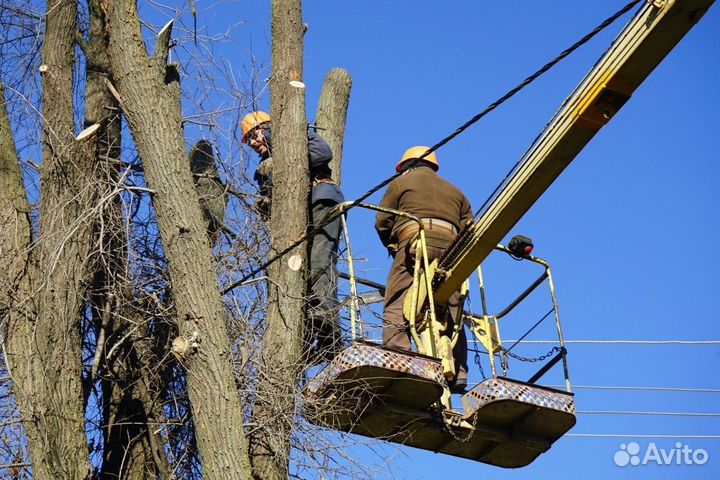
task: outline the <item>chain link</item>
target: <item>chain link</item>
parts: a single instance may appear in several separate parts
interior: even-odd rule
[[[453,430],[453,426],[441,412],[442,417],[444,425],[447,431],[453,439],[461,443],[466,443],[471,440],[475,432],[477,424],[479,417],[479,413],[474,416],[470,431],[468,433],[465,437],[458,436]]]
[[[471,425],[471,429],[466,436],[460,436],[454,432],[452,423],[440,412],[442,416],[444,425],[447,431],[453,439],[461,443],[465,443],[471,440],[475,432],[479,416],[476,414]],[[563,351],[560,347],[555,346],[547,353],[538,357],[532,358],[524,357],[511,352],[504,348],[501,349],[503,360],[506,356],[520,361],[533,363],[545,360],[554,354]],[[487,378],[482,367],[479,351],[475,350],[474,362],[478,365],[481,375],[485,381]],[[503,365],[503,369],[505,369],[505,365]]]
[[[560,347],[555,346],[547,353],[538,357],[533,358],[523,357],[519,355],[515,354],[508,350],[502,347],[503,354],[504,353],[510,357],[520,361],[532,363],[542,361],[548,358],[554,354],[561,351]]]
[[[478,350],[475,350],[474,362],[478,367],[483,380],[486,380],[487,378],[483,369],[481,362],[481,358]]]

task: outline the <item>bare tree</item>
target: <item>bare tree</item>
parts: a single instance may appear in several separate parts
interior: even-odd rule
[[[0,365],[8,379],[0,379],[0,408],[7,408],[6,422],[18,440],[2,453],[4,477],[13,478],[61,478],[249,478],[251,458],[256,478],[286,478],[293,446],[297,465],[339,476],[347,472],[318,459],[328,459],[338,451],[331,439],[302,419],[297,382],[305,366],[302,358],[307,258],[304,244],[292,251],[268,272],[270,283],[253,282],[223,298],[217,285],[230,283],[306,233],[309,189],[304,88],[302,84],[300,1],[277,1],[273,30],[279,34],[273,49],[272,102],[276,188],[273,207],[289,213],[291,224],[276,215],[270,226],[272,244],[252,209],[255,192],[247,173],[250,166],[245,156],[223,158],[217,152],[195,172],[187,152],[187,125],[221,125],[210,112],[186,117],[181,111],[180,65],[167,63],[174,24],[159,29],[152,56],[148,52],[134,0],[88,0],[87,6],[65,0],[48,6],[46,17],[28,11],[23,18],[30,19],[27,66],[41,72],[39,95],[20,93],[21,87],[33,88],[31,74],[2,94],[29,111],[42,104],[42,115],[8,115],[4,101],[0,113],[0,314],[7,364]],[[332,93],[321,126],[336,155],[340,159],[348,95]],[[40,166],[17,151],[33,152],[32,118],[45,131]],[[323,97],[345,82],[349,91],[349,75],[329,74]],[[15,145],[12,125],[28,139]],[[33,46],[41,45],[43,58],[33,57]],[[245,441],[246,430],[252,432],[252,447]],[[209,89],[214,82],[202,71]],[[224,140],[233,141],[232,128]]]
[[[298,377],[302,370],[302,359],[307,261],[306,244],[295,249],[282,261],[273,263],[269,270],[269,299],[263,347],[264,376],[259,383],[257,399],[254,408],[254,420],[260,425],[252,441],[253,477],[267,479],[286,479],[287,473],[293,417],[287,412],[294,412]],[[273,119],[273,198],[270,231],[272,237],[270,254],[276,254],[284,250],[307,231],[310,186],[307,141],[304,86],[302,82],[303,27],[300,0],[272,0],[272,52],[271,115]]]
[[[90,147],[74,140],[73,71],[76,33],[77,3],[72,0],[64,0],[48,8],[45,24],[42,72],[44,139],[42,169],[40,173],[43,192],[40,203],[39,233],[33,244],[16,245],[28,253],[26,266],[19,278],[14,278],[9,286],[17,293],[10,300],[11,305],[19,307],[10,309],[6,316],[6,339],[17,401],[24,417],[30,419],[25,424],[36,478],[85,478],[89,469],[85,437],[81,363],[79,317],[83,303],[83,283],[86,279],[85,262],[89,252],[92,233],[92,223],[88,214],[95,200]],[[18,216],[13,226],[23,232],[23,238],[30,239],[30,226],[25,218]],[[24,188],[13,188],[17,198],[10,199],[11,204],[21,204],[25,195]]]
[[[148,183],[153,190],[153,204],[167,260],[180,336],[174,343],[175,352],[184,359],[188,370],[187,383],[197,437],[197,445],[203,460],[203,475],[209,479],[250,478],[250,467],[244,430],[244,418],[233,375],[230,343],[225,324],[225,312],[218,288],[212,253],[208,245],[206,227],[195,190],[185,147],[180,99],[179,73],[176,65],[167,64],[171,25],[167,25],[158,36],[153,57],[149,57],[141,33],[136,3],[131,0],[121,0],[110,3],[109,24],[112,33],[109,44],[109,55],[120,100],[141,158]]]

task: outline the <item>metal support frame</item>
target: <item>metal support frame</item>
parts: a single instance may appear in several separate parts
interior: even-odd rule
[[[536,381],[562,359],[566,391],[572,392],[566,356],[567,352],[563,335],[554,283],[551,268],[548,262],[540,258],[528,254],[524,259],[542,266],[544,270],[542,274],[502,311],[495,315],[490,315],[487,306],[484,278],[480,265],[477,269],[482,305],[482,316],[474,315],[465,316],[470,324],[470,329],[476,338],[487,350],[493,376],[498,375],[494,355],[499,354],[505,364],[504,351],[500,338],[499,325],[499,320],[507,315],[539,286],[547,280],[551,297],[560,352],[545,364],[527,383],[532,383]],[[497,245],[496,250],[511,254],[510,250],[502,245]]]
[[[437,263],[429,263],[424,228],[420,218],[405,212],[360,202],[359,207],[404,217],[418,225],[418,231],[412,239],[416,253],[413,286],[409,292],[403,310],[408,322],[409,331],[419,353],[440,359],[443,363],[443,371],[446,378],[451,378],[455,373],[452,349],[456,342],[463,322],[451,325],[453,330],[449,337],[440,337],[440,332],[443,327],[437,319],[432,284],[433,270]],[[560,352],[554,357],[533,377],[538,379],[562,359],[566,390],[571,392],[565,345],[551,268],[547,261],[528,254],[524,259],[540,265],[544,268],[544,272],[501,312],[495,315],[489,315],[484,279],[481,266],[477,267],[483,315],[465,315],[464,318],[474,336],[487,350],[493,377],[497,375],[496,355],[500,355],[503,375],[507,375],[507,356],[502,345],[499,326],[499,320],[508,314],[547,279],[551,296]],[[351,334],[354,341],[357,337],[358,329],[362,337],[362,327],[359,317],[359,308],[351,249],[345,215],[341,216],[348,253],[348,265],[351,290]],[[421,301],[428,307],[423,312],[423,321],[418,325],[417,318],[420,313]],[[346,202],[337,206],[337,210],[344,211],[354,202]],[[510,254],[512,253],[506,246],[499,244],[494,249]],[[461,297],[467,296],[467,280],[462,284]],[[449,403],[449,395],[444,395],[443,403]],[[459,307],[462,313],[462,301]]]
[[[357,293],[357,286],[355,276],[353,259],[351,245],[348,228],[347,227],[346,214],[344,213],[340,216],[342,224],[343,233],[345,240],[348,262],[349,279],[350,285],[350,306],[351,328],[351,337],[353,341],[357,341],[357,330],[359,329],[360,338],[364,337],[362,322],[359,321],[359,305]]]
[[[410,332],[419,353],[432,356],[438,358],[437,339],[436,331],[439,327],[436,317],[431,286],[432,275],[428,275],[420,273],[429,271],[430,265],[428,261],[427,248],[422,220],[417,216],[393,209],[365,203],[344,202],[335,207],[334,212],[344,212],[348,209],[355,206],[375,211],[387,213],[406,218],[418,225],[418,231],[411,241],[415,242],[414,246],[416,253],[413,289],[409,293],[411,297],[412,311],[417,311],[418,307],[417,303],[420,295],[418,286],[422,285],[424,299],[428,300],[430,320],[422,330],[425,334],[420,336],[416,323],[416,316],[408,315]],[[362,333],[362,327],[360,319],[355,313],[359,308],[357,300],[357,292],[353,265],[345,214],[341,218],[348,251],[348,265],[351,288],[351,335],[355,341],[357,329]],[[360,328],[355,328],[357,323]],[[423,279],[419,279],[422,274]]]

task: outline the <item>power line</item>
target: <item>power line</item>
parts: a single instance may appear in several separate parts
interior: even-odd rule
[[[587,438],[650,438],[673,439],[720,439],[720,435],[677,435],[657,434],[659,435],[651,434],[607,434],[585,433],[566,433],[564,437]]]
[[[615,391],[619,390],[630,391],[653,391],[672,392],[695,393],[720,393],[720,389],[704,388],[687,388],[665,387],[655,387],[633,386],[599,386],[595,385],[583,386],[573,385],[571,389],[576,390],[584,389],[593,390],[611,390]],[[555,388],[565,388],[565,385],[548,385],[548,387]]]
[[[620,411],[598,410],[580,410],[575,412],[578,414],[595,415],[633,415],[656,416],[666,416],[689,417],[720,417],[720,413],[685,412],[673,412],[651,411]]]
[[[565,340],[564,344],[595,344],[606,345],[611,344],[626,345],[720,345],[720,340],[700,340],[696,341],[688,340]],[[523,340],[518,343],[525,344],[559,344],[558,340]],[[517,340],[503,340],[508,343],[517,342]],[[470,342],[478,343],[477,339]]]
[[[640,2],[640,0],[633,0],[624,7],[603,22],[583,37],[512,89],[423,153],[414,163],[417,163],[452,140],[472,125],[499,106],[553,67],[562,60],[586,43],[601,31],[613,23]],[[220,293],[224,295],[247,281],[268,267],[306,241],[322,231],[325,226],[359,204],[399,176],[402,172],[398,172],[389,177],[349,204],[344,210],[331,215],[314,228],[299,239],[278,253],[261,265],[253,269],[239,280],[225,287]],[[496,194],[497,188],[485,202],[483,206]],[[521,161],[519,161],[512,167],[511,172],[516,168]],[[498,189],[507,180],[507,176],[498,186]]]

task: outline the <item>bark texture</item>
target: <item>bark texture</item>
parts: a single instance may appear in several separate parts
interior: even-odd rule
[[[334,68],[326,75],[318,105],[316,119],[316,123],[322,136],[331,148],[333,153],[333,159],[330,164],[332,171],[332,180],[339,185],[341,180],[341,168],[343,145],[352,79],[349,73],[341,68]]]
[[[121,112],[119,103],[108,88],[108,80],[112,81],[112,73],[108,56],[109,34],[105,9],[99,0],[90,0],[89,5],[89,37],[83,46],[86,60],[85,126],[100,125],[94,138],[97,147],[93,158],[103,202],[94,226],[94,244],[98,246],[90,257],[93,274],[88,293],[96,342],[96,349],[91,374],[86,386],[86,397],[91,386],[99,380],[102,393],[103,460],[98,473],[98,478],[136,480],[168,474],[167,461],[164,450],[153,447],[161,441],[148,425],[149,412],[154,407],[143,388],[148,379],[148,369],[151,364],[144,361],[131,342],[121,340],[137,325],[146,325],[148,321],[127,307],[134,301],[127,287],[127,240],[120,196],[116,188],[121,180]],[[110,359],[106,355],[113,350],[123,352]]]
[[[130,0],[114,0],[110,5],[109,16],[110,38],[109,55],[122,107],[142,161],[148,185],[154,191],[153,203],[167,261],[181,339],[186,348],[177,351],[187,369],[188,394],[191,402],[199,452],[202,458],[204,479],[246,479],[251,475],[244,430],[243,414],[233,377],[230,345],[225,324],[225,314],[218,287],[211,249],[208,244],[206,227],[194,187],[183,136],[178,68],[166,64],[169,35],[160,36],[153,58],[148,56],[140,31],[140,24],[135,3]]]
[[[18,291],[27,296],[7,315],[7,336],[8,360],[12,369],[15,395],[23,415],[33,467],[33,477],[39,479],[84,479],[89,473],[89,464],[85,434],[83,392],[81,382],[81,346],[79,326],[84,290],[83,286],[87,281],[87,258],[92,236],[92,207],[96,198],[93,178],[90,145],[74,141],[73,71],[76,34],[77,1],[61,0],[48,5],[44,34],[42,88],[43,92],[44,142],[41,176],[40,226],[38,238],[31,253],[33,266],[21,280]]]
[[[302,370],[302,350],[307,262],[306,245],[301,245],[270,267],[269,276],[269,302],[263,348],[264,376],[259,386],[254,412],[254,420],[260,427],[252,442],[253,474],[255,478],[278,480],[287,478],[291,435],[295,417],[295,397],[299,374]],[[300,83],[303,65],[302,13],[300,0],[272,0],[272,59],[271,114],[273,121],[273,200],[270,226],[271,232],[271,256],[281,251],[306,233],[308,222],[308,209],[310,185],[308,160],[304,86]]]
[[[0,318],[4,317],[9,311],[21,301],[23,291],[19,291],[19,287],[29,268],[29,247],[31,242],[30,211],[14,141],[11,130],[5,98],[3,86],[0,82],[0,265],[4,266],[0,270]]]

